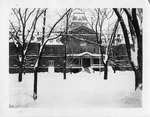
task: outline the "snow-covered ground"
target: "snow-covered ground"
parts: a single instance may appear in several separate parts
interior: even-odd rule
[[[70,108],[121,108],[137,108],[142,107],[142,91],[138,90],[134,92],[134,73],[131,71],[122,72],[118,71],[114,73],[110,71],[108,76],[108,80],[104,80],[103,77],[103,72],[100,74],[99,72],[91,73],[91,74],[84,72],[82,72],[74,74],[67,73],[67,78],[65,81],[63,78],[63,74],[61,73],[39,73],[38,76],[38,98],[37,100],[33,100],[32,96],[33,92],[33,74],[29,74],[23,75],[23,80],[21,83],[17,81],[17,74],[10,74],[10,80],[9,84],[10,88],[9,93],[10,94],[9,99],[9,106],[13,108],[13,107],[20,108],[37,108],[41,107],[50,108],[59,108],[63,107]]]

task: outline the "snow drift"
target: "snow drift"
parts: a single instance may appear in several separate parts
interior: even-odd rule
[[[40,107],[49,108],[59,108],[63,107],[68,108],[137,108],[142,107],[142,91],[140,90],[135,91],[134,88],[134,74],[132,71],[120,72],[120,71],[115,73],[115,75],[109,68],[108,80],[104,80],[103,77],[103,72],[101,73],[97,72],[93,73],[82,72],[74,74],[67,73],[67,78],[65,81],[63,78],[63,74],[61,73],[39,73],[38,76],[38,98],[37,100],[33,100],[32,96],[33,92],[33,74],[27,74],[23,76],[23,80],[21,83],[17,81],[17,74],[10,74],[10,87],[9,106],[12,108],[42,108]]]

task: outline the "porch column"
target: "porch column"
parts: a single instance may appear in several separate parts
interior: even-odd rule
[[[79,56],[78,58],[79,62],[79,66],[81,66],[81,61]]]
[[[90,64],[92,67],[93,63],[93,57],[91,56],[90,60],[91,64]]]
[[[83,66],[82,57],[80,57],[81,61],[80,66],[81,64],[81,68]]]
[[[93,62],[92,61],[92,57],[90,57],[90,66],[92,66]]]

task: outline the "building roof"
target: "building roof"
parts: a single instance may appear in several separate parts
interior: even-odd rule
[[[63,45],[63,44],[60,40],[60,38],[56,39],[48,41],[46,45]]]
[[[76,54],[67,54],[67,56],[73,56],[77,57],[84,56],[90,56],[97,57],[95,56],[99,57],[101,55],[99,54],[93,54],[89,52],[82,52],[84,53]],[[105,56],[105,55],[104,54],[104,56]]]
[[[85,26],[80,26],[75,28],[72,30],[70,30],[70,33],[76,34],[74,33],[79,34],[93,34],[97,33],[93,30]]]

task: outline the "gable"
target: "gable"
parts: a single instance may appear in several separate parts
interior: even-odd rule
[[[87,54],[83,54],[82,56],[93,56],[91,54],[85,53]]]
[[[92,53],[88,52],[84,52],[80,54],[78,55],[80,56],[93,56]]]

